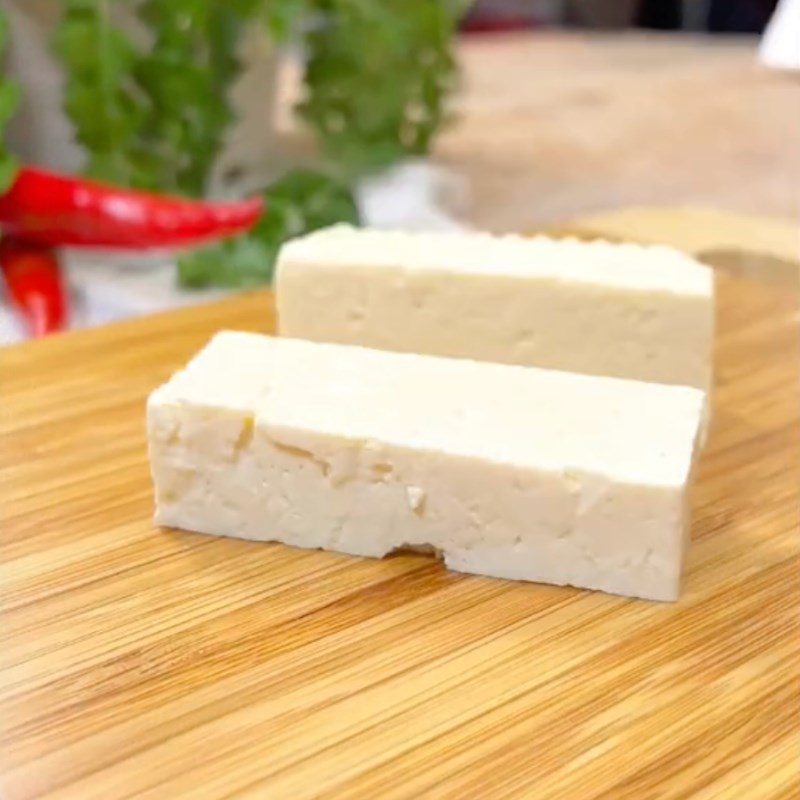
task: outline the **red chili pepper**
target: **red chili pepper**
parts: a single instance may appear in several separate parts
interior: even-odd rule
[[[105,184],[53,173],[33,167],[25,167],[20,170],[10,190],[0,198],[0,228],[27,241],[50,246],[76,246],[143,249],[188,247],[245,231],[253,225],[262,214],[263,202],[260,197],[230,202],[205,202],[116,188]]]
[[[38,338],[62,329],[66,321],[67,305],[64,284],[58,259],[54,251],[47,247],[4,236],[0,241],[0,264],[8,294],[25,322],[31,336]]]

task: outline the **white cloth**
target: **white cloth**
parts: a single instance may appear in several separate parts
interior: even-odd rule
[[[800,0],[780,0],[762,38],[759,50],[759,59],[766,66],[778,69],[800,70]]]

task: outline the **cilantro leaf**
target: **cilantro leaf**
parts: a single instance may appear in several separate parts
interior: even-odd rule
[[[393,163],[407,154],[425,154],[447,117],[446,100],[457,80],[451,46],[460,16],[469,4],[466,0],[382,0],[374,3],[349,0],[141,0],[134,7],[149,36],[149,47],[143,47],[111,24],[112,0],[63,0],[63,17],[54,43],[67,73],[66,106],[80,143],[88,150],[90,175],[122,184],[203,196],[215,160],[234,115],[227,95],[240,69],[236,51],[245,26],[260,20],[277,42],[299,33],[307,54],[303,97],[297,109],[315,133],[330,167],[350,180]]]
[[[19,102],[19,89],[17,85],[4,77],[0,75],[0,193],[4,193],[14,180],[18,166],[18,160],[6,150],[3,129],[5,125],[13,115]],[[0,57],[2,57],[8,42],[8,24],[4,12],[0,8]]]
[[[349,0],[313,0],[308,7],[316,13],[316,22],[304,37],[308,55],[304,81],[305,94],[297,110],[316,132],[325,154],[348,175],[357,175],[383,168],[407,154],[427,154],[432,140],[446,118],[445,101],[455,84],[456,74],[451,45],[460,15],[468,3],[438,0],[383,0],[379,3],[356,3]]]
[[[140,147],[154,155],[160,186],[194,196],[203,196],[214,163],[221,148],[225,133],[235,118],[228,96],[228,89],[240,70],[236,50],[246,22],[256,5],[252,0],[143,0],[139,9],[139,17],[152,33],[153,42],[148,51],[140,55],[133,68],[137,87],[148,100],[146,113],[140,131]]]
[[[77,140],[85,149],[89,157],[86,172],[93,177],[124,185],[150,187],[155,184],[148,176],[148,165],[131,157],[143,116],[142,101],[135,93],[132,72],[137,53],[131,41],[117,29],[110,27],[108,0],[66,0],[61,23],[56,31],[54,47],[64,66],[67,79],[65,87],[65,109],[74,126]]]
[[[240,69],[235,53],[244,26],[258,5],[257,0],[143,0],[136,6],[138,15],[152,42],[144,48],[111,24],[110,0],[66,0],[54,43],[67,75],[65,108],[76,130],[76,137],[89,154],[88,175],[126,186],[202,196],[224,135],[234,118],[227,91]]]

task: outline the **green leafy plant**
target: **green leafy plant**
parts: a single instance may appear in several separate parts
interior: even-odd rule
[[[305,36],[308,57],[304,81],[304,96],[297,110],[315,131],[326,154],[348,174],[355,175],[391,164],[407,154],[426,154],[444,119],[444,100],[455,84],[455,67],[450,46],[456,28],[459,6],[439,0],[385,0],[381,2],[353,2],[349,0],[319,0],[312,5],[317,12],[316,23]]]
[[[250,3],[215,0],[146,0],[137,4],[137,15],[152,40],[148,47],[136,44],[111,23],[112,4],[107,0],[67,0],[54,46],[63,63],[67,76],[65,108],[89,157],[87,175],[137,188],[158,189],[198,196],[205,194],[210,170],[227,126],[235,119],[227,98],[227,90],[239,68],[234,52]]]
[[[12,182],[18,166],[17,161],[13,155],[9,153],[5,145],[4,129],[14,112],[19,101],[19,90],[17,85],[6,78],[0,76],[0,193],[6,190]],[[0,8],[0,59],[5,52],[8,40],[8,24],[5,16]]]
[[[251,24],[263,24],[277,42],[297,36],[307,52],[302,95],[297,111],[315,135],[327,163],[322,172],[289,174],[267,190],[267,215],[250,235],[182,257],[178,274],[183,285],[246,285],[269,279],[277,247],[288,237],[336,221],[357,219],[351,188],[360,175],[388,165],[408,154],[425,154],[445,119],[445,100],[456,79],[450,44],[464,3],[447,0],[144,0],[129,3],[143,29],[141,43],[112,24],[110,0],[66,0],[55,44],[66,71],[66,110],[89,157],[88,174],[125,185],[203,197],[226,131],[235,118],[228,100],[229,88],[241,69],[235,54],[243,32]]]

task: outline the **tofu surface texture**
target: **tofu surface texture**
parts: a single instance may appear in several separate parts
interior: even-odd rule
[[[711,385],[714,318],[713,271],[688,256],[668,247],[494,235],[483,233],[407,233],[354,228],[347,225],[337,225],[288,242],[279,255],[276,280],[280,335],[399,351],[434,354],[697,387],[708,392]]]
[[[399,548],[429,546],[439,552],[450,569],[507,578],[570,585],[659,600],[677,599],[689,527],[687,495],[705,397],[697,389],[458,359],[399,353],[234,332],[221,332],[181,371],[149,396],[148,434],[159,524],[207,533],[378,557]]]

